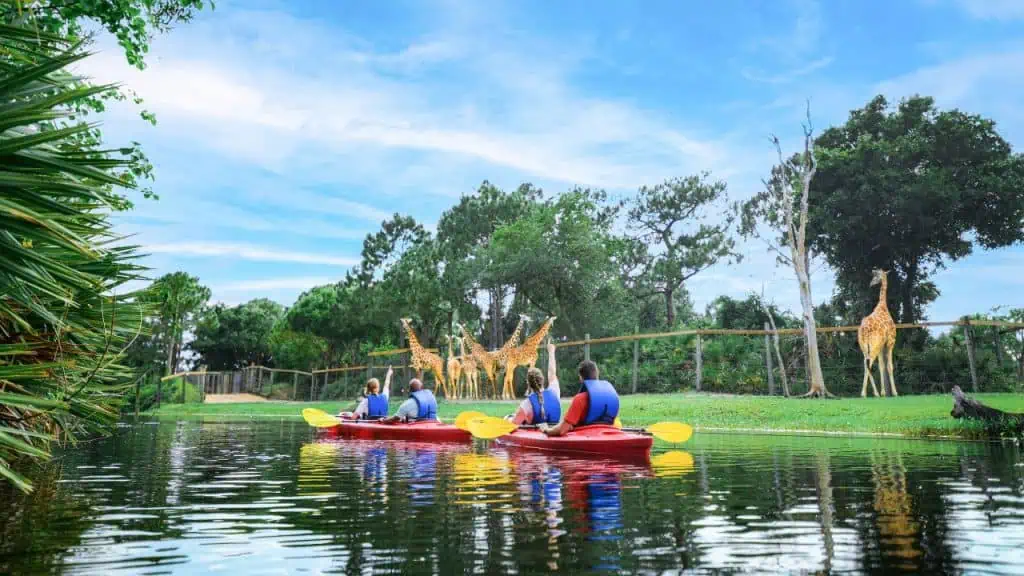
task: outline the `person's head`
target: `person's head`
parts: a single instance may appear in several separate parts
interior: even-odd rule
[[[597,366],[593,361],[585,360],[579,364],[578,372],[581,382],[587,380],[597,380],[599,376],[599,371]]]
[[[533,367],[527,371],[527,383],[529,391],[540,393],[546,386],[544,376],[540,369]]]
[[[409,383],[410,393],[418,391],[423,389],[423,383],[417,378],[412,378]]]
[[[371,378],[366,382],[365,393],[368,395],[374,395],[379,394],[380,388],[380,384],[378,378]]]

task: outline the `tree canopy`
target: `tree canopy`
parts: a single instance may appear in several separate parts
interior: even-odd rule
[[[862,108],[853,111],[845,124],[827,129],[817,139],[819,166],[810,197],[811,221],[808,233],[812,248],[823,256],[836,272],[841,295],[857,315],[866,314],[874,305],[878,294],[868,286],[873,268],[890,270],[889,307],[899,322],[914,323],[922,317],[925,306],[939,294],[931,279],[936,270],[971,253],[975,247],[996,248],[1024,241],[1024,161],[997,132],[995,121],[957,110],[938,110],[932,98],[913,96],[892,107],[884,97],[878,95]]]

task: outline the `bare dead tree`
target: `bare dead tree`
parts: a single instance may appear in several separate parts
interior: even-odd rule
[[[772,135],[771,139],[776,149],[783,175],[779,180],[785,230],[785,240],[790,253],[788,259],[792,266],[798,281],[806,342],[809,377],[809,389],[805,397],[833,397],[825,385],[820,363],[809,268],[810,258],[806,238],[809,204],[809,194],[810,186],[817,169],[813,131],[810,115],[810,106],[808,102],[805,122],[802,126],[804,134],[804,152],[797,165],[785,162],[778,136]],[[797,191],[794,186],[794,180],[799,180],[799,213],[795,214],[797,207]]]

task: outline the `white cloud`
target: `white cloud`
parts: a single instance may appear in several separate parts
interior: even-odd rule
[[[81,71],[100,81],[119,80],[140,94],[163,121],[162,129],[180,130],[192,139],[277,171],[332,157],[339,173],[374,166],[383,154],[388,160],[371,175],[378,184],[396,176],[408,161],[399,153],[413,151],[442,154],[435,171],[442,174],[450,158],[465,158],[520,171],[536,178],[598,186],[631,188],[672,175],[708,168],[726,171],[733,160],[727,143],[683,132],[667,118],[620,101],[581,96],[568,86],[569,62],[553,54],[531,53],[521,45],[505,46],[500,39],[469,27],[454,36],[414,45],[395,55],[356,50],[318,31],[315,24],[287,18],[287,28],[300,34],[310,53],[345,55],[333,58],[331,73],[297,71],[297,63],[270,59],[256,63],[240,43],[257,46],[256,58],[279,42],[292,42],[273,29],[275,18],[245,12],[227,21],[246,20],[251,39],[226,38],[199,27],[157,40],[159,54],[143,72],[130,69],[114,49],[82,62]],[[444,60],[461,62],[460,74],[449,82],[425,82],[414,74],[418,66]],[[405,75],[380,67],[397,66]]]
[[[311,253],[279,250],[243,244],[204,242],[180,242],[176,243],[150,244],[143,247],[142,251],[148,253],[165,253],[184,256],[229,257],[257,261],[266,261],[337,266],[348,267],[359,263],[359,257],[338,257]]]
[[[1024,3],[1020,0],[955,0],[956,4],[974,18],[986,20],[1005,20],[1024,19]]]
[[[250,280],[215,286],[212,291],[218,293],[245,292],[290,289],[304,290],[338,281],[338,278],[318,277],[287,277],[283,278],[277,278]]]

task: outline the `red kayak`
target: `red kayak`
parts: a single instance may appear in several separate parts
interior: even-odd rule
[[[371,421],[354,421],[344,421],[336,426],[323,429],[332,436],[336,436],[365,439],[401,440],[431,442],[470,442],[472,437],[469,432],[460,429],[451,424],[447,424],[435,421],[416,421],[408,423],[382,423]]]
[[[556,452],[598,454],[613,456],[636,455],[648,455],[653,444],[653,436],[641,433],[621,430],[610,425],[592,425],[573,430],[564,436],[550,437],[535,429],[520,429],[496,439],[496,443],[508,446],[552,451]]]

